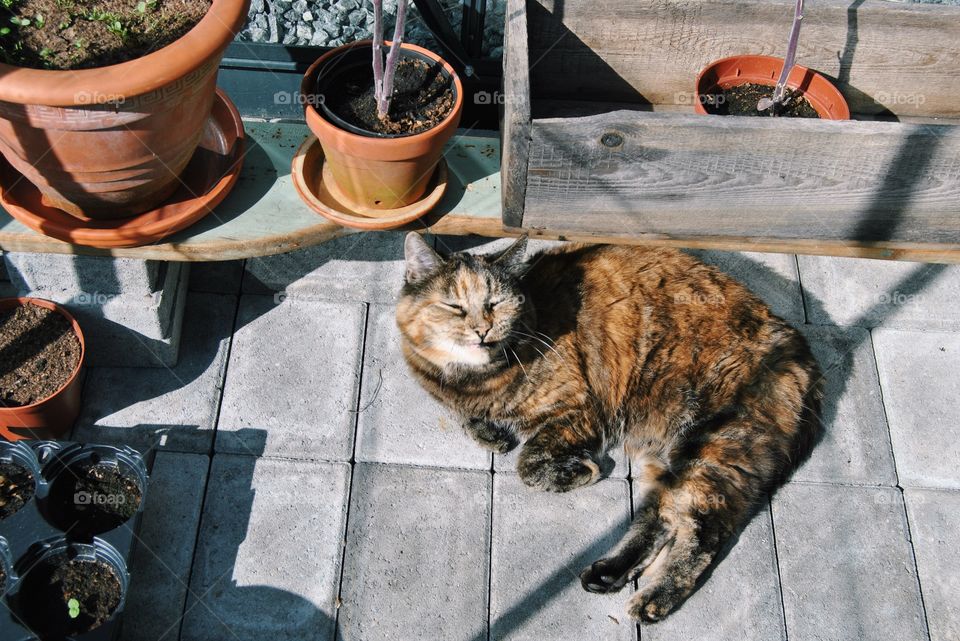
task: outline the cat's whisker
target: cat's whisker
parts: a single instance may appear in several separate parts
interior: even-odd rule
[[[555,353],[560,361],[563,362],[564,358],[560,353],[554,346],[540,338],[531,334],[524,333],[517,330],[512,330],[512,333],[529,338],[535,340],[539,342]]]
[[[555,343],[551,337],[544,333],[529,326],[521,321],[523,328],[532,333],[528,335],[532,338],[534,338],[556,352]]]
[[[517,330],[510,330],[505,338],[510,339],[520,336],[522,336],[515,331]],[[546,355],[534,344],[529,344],[529,346],[535,350],[542,358],[546,359]],[[526,341],[517,341],[520,342],[524,342],[526,345]]]
[[[528,382],[532,382],[523,365],[519,357],[513,349],[509,348],[512,353],[517,360],[517,363],[520,367],[524,375]]]

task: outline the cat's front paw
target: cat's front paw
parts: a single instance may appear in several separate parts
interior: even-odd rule
[[[525,484],[533,488],[553,492],[565,492],[594,483],[602,478],[601,468],[589,455],[579,456],[564,456],[555,457],[530,447],[529,442],[522,452],[517,464],[518,475]]]
[[[504,454],[516,448],[519,441],[514,431],[508,427],[485,419],[471,418],[464,425],[465,431],[481,446],[498,454]]]
[[[629,579],[630,568],[624,569],[617,559],[600,559],[583,570],[580,575],[581,586],[587,591],[600,594],[617,592],[622,589]]]

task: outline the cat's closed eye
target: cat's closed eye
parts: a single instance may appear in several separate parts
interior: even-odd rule
[[[464,316],[465,312],[464,308],[458,304],[454,303],[444,302],[439,302],[438,305],[443,308],[450,312],[460,316]]]

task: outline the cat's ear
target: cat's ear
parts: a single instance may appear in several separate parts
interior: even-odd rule
[[[405,274],[406,282],[411,283],[418,282],[439,268],[443,263],[442,257],[428,245],[421,235],[415,232],[410,232],[405,239],[404,246],[406,267]]]
[[[512,245],[498,253],[491,255],[490,260],[491,264],[504,268],[509,273],[515,276],[521,276],[528,266],[525,261],[525,255],[528,239],[527,235],[523,235],[516,240]]]

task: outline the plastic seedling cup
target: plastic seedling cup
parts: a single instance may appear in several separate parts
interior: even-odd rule
[[[18,472],[30,475],[30,485],[18,488],[22,490],[15,496],[4,496],[3,494],[10,485],[14,479],[5,478],[0,491],[0,499],[4,504],[4,510],[0,512],[1,520],[16,519],[19,512],[31,502],[37,494],[38,486],[41,480],[41,468],[35,452],[25,441],[15,442],[0,441],[0,464],[14,473]]]
[[[30,628],[44,625],[33,620],[35,603],[30,599],[31,583],[26,581],[28,572],[41,561],[59,553],[76,558],[102,561],[111,567],[120,582],[120,601],[100,626],[88,632],[68,635],[71,641],[112,641],[117,638],[118,623],[125,599],[129,579],[127,567],[131,558],[148,483],[147,469],[143,457],[134,449],[51,441],[0,443],[0,461],[15,462],[30,470],[36,479],[35,494],[19,510],[0,522],[0,568],[7,558],[10,569],[4,597],[6,607],[0,607],[0,641],[36,641],[39,631]],[[140,492],[140,502],[131,516],[107,530],[89,525],[81,514],[78,520],[73,499],[65,507],[62,501],[51,501],[52,491],[79,464],[114,466],[135,483]],[[82,602],[59,605],[61,614],[74,611],[78,617],[85,612]]]
[[[42,472],[49,483],[49,492],[42,504],[42,509],[52,524],[78,538],[86,538],[117,528],[140,512],[147,481],[146,467],[142,457],[134,449],[103,446],[73,447],[58,453]],[[136,493],[129,493],[123,487],[96,489],[91,489],[83,484],[82,479],[86,478],[85,471],[93,468],[119,479],[131,481],[136,485]]]
[[[129,575],[125,558],[109,543],[96,538],[89,543],[79,543],[60,537],[36,543],[17,565],[17,570],[21,576],[15,592],[10,599],[16,617],[28,628],[43,638],[61,638],[68,636],[78,639],[110,639],[113,634],[112,630],[102,630],[105,624],[113,620],[123,608],[129,584]],[[105,569],[116,577],[119,590],[118,599],[104,620],[94,627],[90,621],[90,614],[83,611],[84,604],[77,600],[71,600],[69,604],[58,599],[49,588],[50,578],[55,571],[72,562],[84,572],[90,572],[96,567]],[[78,626],[72,630],[66,626]]]
[[[5,538],[0,537],[0,593],[5,594],[16,579],[16,575],[14,571],[14,565],[8,542]]]

